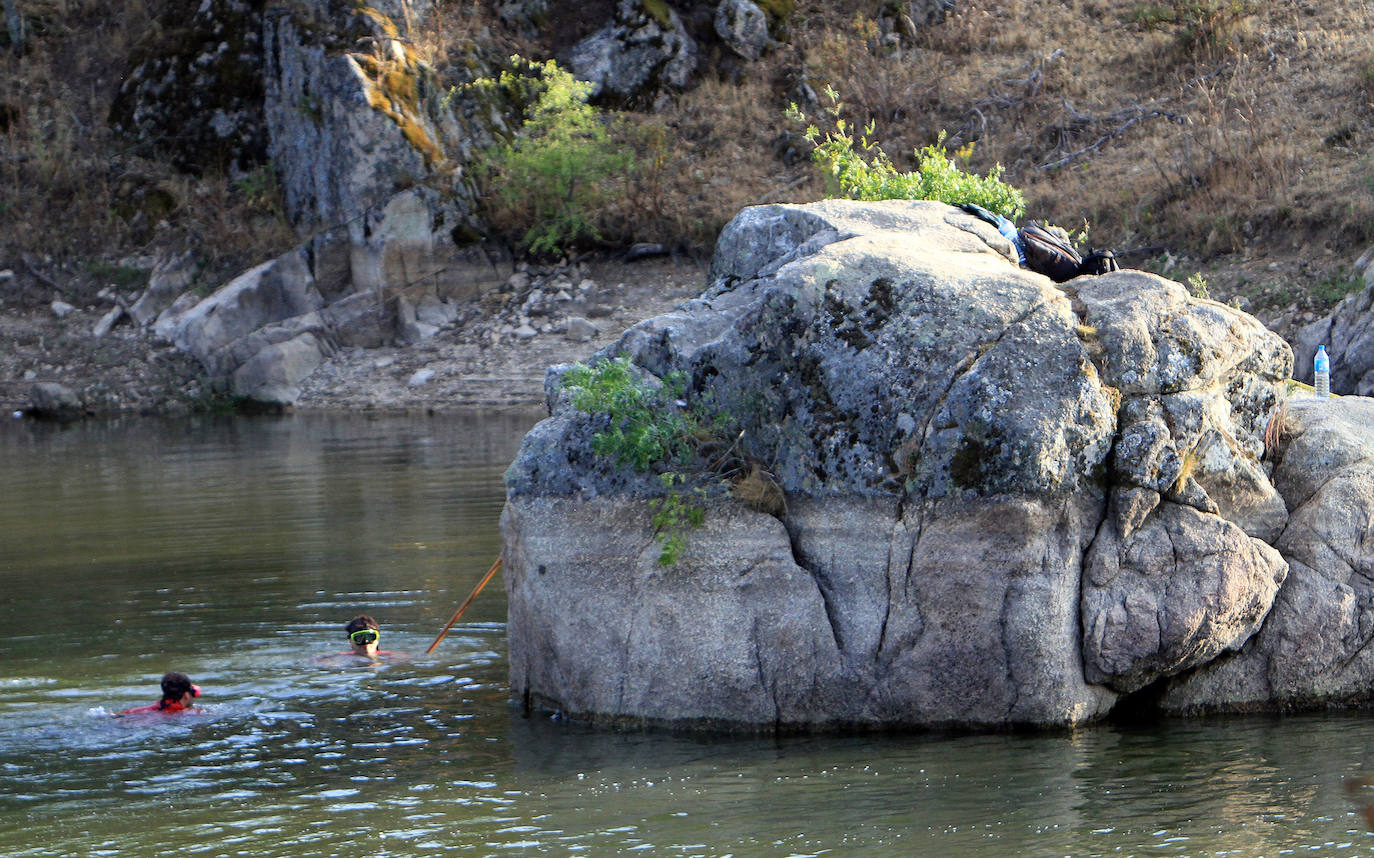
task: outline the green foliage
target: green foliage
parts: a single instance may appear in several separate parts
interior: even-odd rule
[[[833,87],[824,92],[833,104],[827,110],[835,127],[822,135],[815,125],[807,124],[805,137],[813,146],[813,159],[825,167],[831,180],[831,192],[856,200],[912,199],[941,201],[954,205],[974,203],[1017,221],[1025,212],[1025,201],[1021,191],[999,180],[1003,169],[998,164],[984,177],[961,170],[943,149],[943,131],[936,143],[916,151],[917,169],[911,172],[899,171],[876,141],[870,140],[875,125],[870,121],[855,141],[854,128],[842,115],[842,106]],[[805,115],[793,103],[786,113],[793,121],[807,122]],[[963,148],[961,156],[966,164],[970,150]]]
[[[1204,299],[1210,299],[1211,295],[1208,280],[1199,272],[1191,275],[1185,280],[1185,286],[1193,297]]]
[[[668,493],[652,502],[655,511],[651,521],[655,531],[659,534],[662,546],[658,562],[665,567],[674,565],[685,547],[685,535],[688,530],[699,528],[704,523],[705,511],[702,506],[688,501],[678,487],[684,481],[681,474],[669,472],[661,475],[660,479]]]
[[[551,60],[539,64],[515,56],[510,59],[516,71],[503,71],[497,80],[483,78],[470,85],[475,89],[499,93],[524,108],[524,123],[512,138],[479,157],[476,171],[495,220],[521,234],[521,246],[533,254],[558,254],[581,242],[601,239],[596,223],[596,214],[608,204],[623,176],[632,166],[632,155],[612,144],[606,121],[588,101],[591,84],[579,81]]]
[[[1311,297],[1320,308],[1332,307],[1350,294],[1363,288],[1364,284],[1361,278],[1343,272],[1339,274],[1324,278],[1311,290]]]
[[[562,385],[573,392],[573,405],[584,413],[607,416],[608,428],[593,435],[592,451],[639,471],[648,471],[675,462],[684,463],[692,454],[694,438],[711,434],[713,425],[696,413],[677,404],[684,388],[681,373],[669,374],[660,388],[638,378],[628,358],[622,356],[614,360],[601,359],[591,366],[577,364],[564,375]],[[680,471],[662,470],[658,476],[666,493],[653,501],[654,514],[651,522],[662,544],[659,562],[666,567],[675,564],[685,545],[685,533],[702,525],[706,510],[684,494],[686,479]]]
[[[680,377],[669,377],[662,389],[655,389],[635,378],[632,366],[626,357],[613,360],[602,359],[592,366],[577,364],[564,376],[563,385],[574,391],[573,406],[589,414],[606,414],[609,419],[609,428],[593,436],[593,452],[642,471],[650,469],[655,464],[683,458],[690,452],[687,443],[691,430],[690,421],[683,411],[672,404],[682,390]]]

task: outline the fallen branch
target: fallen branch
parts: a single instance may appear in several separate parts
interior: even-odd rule
[[[48,286],[52,288],[65,297],[68,293],[57,282],[43,273],[30,253],[23,253],[20,258],[27,271],[36,279]]]
[[[1134,125],[1150,119],[1161,118],[1180,124],[1184,121],[1183,117],[1172,112],[1158,109],[1146,110],[1140,107],[1114,113],[1104,117],[1096,118],[1080,113],[1066,103],[1065,107],[1082,126],[1113,122],[1121,122],[1115,128],[1100,137],[1093,143],[1054,161],[1040,165],[1035,169],[1048,170],[1063,166],[1101,148],[1106,143],[1121,136]]]

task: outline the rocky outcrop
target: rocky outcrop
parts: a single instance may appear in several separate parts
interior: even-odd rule
[[[319,364],[328,340],[321,311],[324,303],[310,275],[308,260],[299,250],[249,270],[202,301],[174,304],[155,322],[155,333],[198,359],[210,375],[232,394],[265,403],[290,403],[299,393],[297,384]]]
[[[111,109],[110,120],[114,130],[169,152],[179,168],[196,172],[209,168],[248,171],[262,164],[267,156],[268,135],[261,112],[264,88],[261,20],[266,0],[181,0],[163,4],[163,16],[136,47]]]
[[[1262,629],[1237,652],[1223,657],[1169,683],[1160,700],[1164,709],[1181,713],[1307,709],[1368,702],[1374,698],[1374,555],[1369,549],[1374,511],[1374,443],[1368,431],[1374,420],[1374,400],[1345,396],[1322,400],[1306,394],[1290,398],[1282,415],[1282,450],[1273,480],[1292,511],[1290,520],[1275,545],[1289,564],[1289,574]]]
[[[443,208],[449,232],[480,234],[480,224],[474,216],[475,194],[462,169],[474,149],[492,139],[484,123],[468,123],[445,103],[448,90],[431,67],[418,57],[393,18],[376,9],[349,3],[336,9],[326,0],[315,0],[297,7],[276,7],[263,18],[265,91],[262,111],[270,142],[267,149],[280,174],[287,212],[293,222],[312,229],[351,225],[354,239],[369,232],[364,218],[406,188],[424,184],[444,192],[444,202],[432,201],[436,213]]]
[[[628,356],[647,389],[678,373],[686,382],[681,401],[660,406],[705,412],[724,443],[703,442],[693,478],[707,515],[674,565],[662,567],[652,521],[664,502],[661,480],[597,456],[592,441],[607,419],[579,412],[555,368],[547,384],[551,416],[532,431],[507,475],[508,501],[504,516],[512,692],[530,704],[601,722],[722,725],[757,730],[825,727],[1071,725],[1102,716],[1121,695],[1186,673],[1246,644],[1267,615],[1287,570],[1283,559],[1256,536],[1283,528],[1287,512],[1260,465],[1264,429],[1292,366],[1289,348],[1250,317],[1223,305],[1191,298],[1180,285],[1139,271],[1076,279],[1060,287],[1013,264],[1014,250],[994,229],[939,202],[828,203],[746,209],[722,233],[712,265],[713,284],[700,298],[633,328],[600,356]],[[757,511],[710,465],[724,458],[765,469],[786,499],[771,516]]]
[[[717,35],[734,53],[747,60],[758,60],[770,43],[768,16],[761,8],[750,0],[721,0],[714,19],[714,27]]]
[[[619,0],[612,20],[607,26],[576,44],[570,50],[567,61],[575,76],[592,84],[591,97],[621,99],[644,95],[652,96],[664,88],[684,89],[697,64],[697,46],[676,11],[661,0]]]
[[[236,0],[216,0],[178,10],[174,25],[150,35],[116,105],[115,125],[157,146],[188,145],[188,152],[245,170],[270,161],[281,187],[288,219],[310,236],[306,249],[314,285],[325,304],[365,291],[384,304],[403,294],[409,301],[427,293],[446,300],[461,300],[504,281],[510,272],[505,251],[483,244],[476,195],[464,167],[476,148],[488,142],[502,120],[481,106],[453,98],[397,26],[396,15],[413,27],[421,23],[406,7],[383,0],[369,4],[321,0],[282,6]],[[134,318],[143,324],[169,303],[162,290],[150,290]],[[232,107],[214,100],[232,97]]]

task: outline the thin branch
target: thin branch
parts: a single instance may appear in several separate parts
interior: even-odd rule
[[[1138,113],[1120,124],[1091,144],[1054,161],[1037,166],[1038,170],[1050,170],[1067,164],[1091,152],[1096,151],[1107,142],[1119,137],[1135,124],[1149,119],[1164,118],[1179,124],[1183,123],[1183,117],[1174,113],[1157,109],[1145,111],[1141,108],[1134,108]],[[1117,121],[1122,118],[1123,110],[1096,121],[1074,111],[1076,118],[1086,118],[1091,125],[1103,122]]]

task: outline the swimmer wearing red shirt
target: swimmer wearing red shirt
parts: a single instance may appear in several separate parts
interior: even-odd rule
[[[186,712],[200,712],[193,705],[193,700],[199,697],[201,692],[200,687],[192,683],[186,674],[175,671],[166,672],[161,680],[162,698],[158,703],[129,709],[118,713],[119,716],[137,714],[159,713],[168,715]]]

